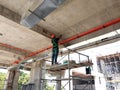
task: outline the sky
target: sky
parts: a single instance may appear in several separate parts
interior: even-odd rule
[[[0,67],[0,72],[7,73],[7,70],[5,69],[1,69]]]

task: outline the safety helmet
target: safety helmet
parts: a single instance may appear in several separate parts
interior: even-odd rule
[[[51,34],[51,38],[54,38],[55,36],[55,34]]]

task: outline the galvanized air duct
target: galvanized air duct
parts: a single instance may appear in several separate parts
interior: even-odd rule
[[[26,17],[22,20],[21,19],[21,24],[30,28],[31,28],[38,23],[39,23],[40,20],[45,20],[43,19],[58,7],[58,6],[62,4],[65,0],[44,0],[42,4],[37,7],[39,8],[37,8],[33,11],[28,10],[32,13],[30,15]]]

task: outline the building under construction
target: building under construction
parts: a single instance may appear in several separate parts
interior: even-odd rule
[[[7,70],[7,75],[5,78],[4,83],[1,83],[2,79],[0,77],[0,84],[5,88],[0,88],[0,90],[101,90],[120,90],[120,44],[120,40],[119,42],[120,36],[120,0],[0,0],[0,68]],[[57,60],[57,64],[52,65],[52,49],[53,48],[51,41],[51,34],[53,34],[57,37],[61,36],[61,37],[58,43],[59,45],[59,52]],[[30,77],[26,84],[22,84],[19,89],[18,81],[20,77],[21,70],[25,70],[30,72]],[[47,85],[53,88],[46,89]],[[108,45],[114,44],[114,47],[110,46],[110,48]]]

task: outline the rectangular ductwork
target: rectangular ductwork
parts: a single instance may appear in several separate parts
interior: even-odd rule
[[[34,11],[32,11],[28,10],[32,13],[30,15],[21,20],[21,24],[30,28],[31,28],[35,25],[41,21],[39,20],[45,20],[43,19],[58,7],[58,6],[62,4],[65,0],[44,0],[42,4],[37,7]]]

